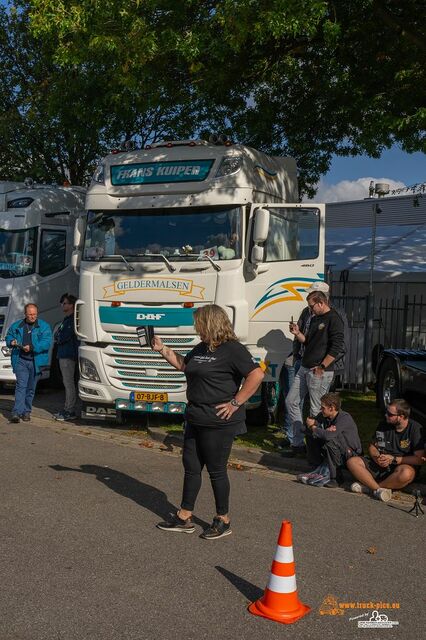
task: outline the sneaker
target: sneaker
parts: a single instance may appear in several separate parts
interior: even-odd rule
[[[390,501],[392,498],[392,491],[391,489],[383,488],[379,488],[375,490],[374,490],[372,494],[374,498],[381,501],[386,502]]]
[[[30,422],[31,420],[31,414],[29,413],[25,414],[24,413],[21,417],[22,420],[26,422]]]
[[[321,487],[323,486],[330,481],[330,477],[328,473],[324,474],[317,474],[318,477],[313,477],[308,480],[307,484],[311,486],[316,486]]]
[[[355,482],[351,484],[350,491],[354,493],[365,494],[369,495],[372,491],[367,487],[358,482]]]
[[[13,414],[10,420],[11,423],[19,423],[20,421],[20,416],[16,414]]]
[[[231,534],[232,532],[230,527],[230,523],[225,523],[220,517],[215,517],[210,527],[203,531],[200,537],[207,540],[220,538]]]
[[[189,534],[195,532],[195,527],[190,517],[185,520],[180,518],[177,514],[170,514],[170,520],[163,522],[158,523],[156,526],[160,529],[165,531],[180,532]]]
[[[77,418],[76,414],[72,412],[63,411],[54,415],[54,419],[58,421],[67,421],[74,420]]]
[[[307,472],[300,474],[299,473],[296,477],[297,481],[298,481],[304,484],[309,484],[309,480],[313,479],[317,479],[323,476],[316,471],[318,470],[315,470],[311,472]]]
[[[314,474],[310,473],[301,473],[303,474],[298,474],[296,477],[297,481],[303,483],[303,484],[307,484],[308,483],[308,479]]]

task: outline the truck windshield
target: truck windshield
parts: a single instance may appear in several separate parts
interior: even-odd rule
[[[159,209],[154,212],[144,210],[120,212],[112,211],[89,211],[84,254],[85,260],[100,260],[105,256],[120,255],[130,258],[161,260],[161,254],[173,260],[197,259],[193,255],[207,255],[213,260],[219,261],[241,258],[241,208],[208,208],[203,209]]]
[[[0,277],[5,279],[28,275],[34,272],[35,262],[36,240],[36,228],[22,230],[10,230],[0,229]]]

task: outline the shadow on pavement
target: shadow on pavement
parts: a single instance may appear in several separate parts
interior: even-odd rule
[[[251,602],[252,602],[262,597],[264,593],[264,591],[255,585],[249,582],[237,575],[220,566],[215,566],[216,569],[235,587],[241,592],[244,597]]]
[[[60,472],[71,471],[95,476],[97,480],[118,494],[132,500],[138,505],[149,510],[161,518],[166,519],[170,513],[176,513],[177,507],[168,501],[166,494],[162,491],[151,485],[141,482],[130,476],[109,467],[102,467],[97,465],[83,464],[79,468],[75,468],[58,465],[48,465],[53,469]],[[194,523],[204,528],[209,527],[208,523],[193,516]]]

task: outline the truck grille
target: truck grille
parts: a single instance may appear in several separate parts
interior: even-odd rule
[[[181,392],[186,390],[185,374],[173,368],[157,353],[148,348],[140,346],[136,336],[123,334],[113,334],[112,343],[106,346],[103,351],[103,362],[110,383],[113,387],[127,390],[132,389],[136,390]],[[160,335],[165,345],[174,348],[175,352],[184,356],[199,342],[198,336],[164,336]]]

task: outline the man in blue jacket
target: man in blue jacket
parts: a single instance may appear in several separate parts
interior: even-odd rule
[[[49,351],[52,340],[52,333],[49,324],[38,317],[38,308],[36,304],[28,303],[24,308],[25,319],[17,321],[10,326],[6,336],[6,345],[12,348],[11,358],[13,371],[16,377],[15,401],[12,413],[11,423],[19,423],[21,418],[24,421],[30,421],[33,400],[37,383],[43,368],[48,366],[49,360]]]

